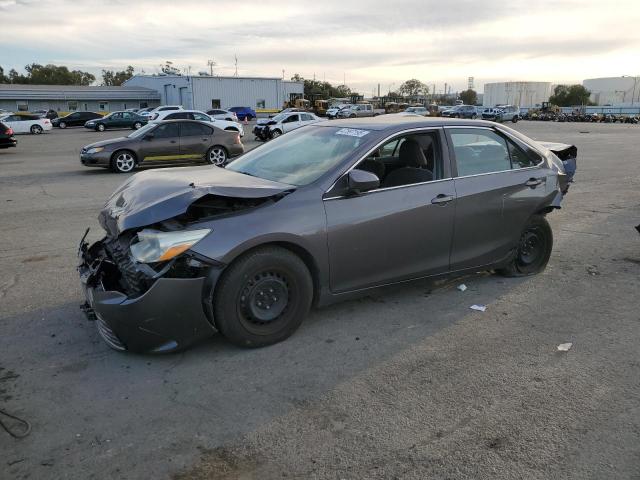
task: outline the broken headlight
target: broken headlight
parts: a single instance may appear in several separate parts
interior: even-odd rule
[[[164,232],[148,229],[138,232],[137,236],[138,242],[131,245],[130,249],[133,257],[138,263],[149,263],[160,262],[172,259],[190,248],[207,235],[212,230],[208,229],[190,230],[171,232]]]

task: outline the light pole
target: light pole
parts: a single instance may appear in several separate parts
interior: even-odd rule
[[[390,84],[389,83],[388,90],[388,96],[390,96],[391,90],[391,89],[395,84],[395,82],[394,82]]]

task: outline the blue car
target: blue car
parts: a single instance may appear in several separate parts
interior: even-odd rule
[[[247,120],[251,120],[257,117],[255,110],[249,107],[234,107],[227,109],[230,111],[235,113],[238,119],[242,121]]]

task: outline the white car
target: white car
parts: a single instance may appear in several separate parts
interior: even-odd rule
[[[351,107],[353,105],[349,104],[340,104],[338,105],[334,105],[329,108],[326,112],[326,116],[330,119],[334,119],[337,118],[338,114],[340,111]]]
[[[41,118],[37,115],[21,114],[6,114],[0,116],[0,121],[10,127],[16,134],[21,133],[41,134],[52,129],[52,124],[50,120],[46,118]]]
[[[164,120],[186,119],[197,120],[208,122],[223,130],[239,132],[240,136],[244,137],[244,131],[243,127],[240,123],[231,121],[215,119],[201,111],[180,109],[179,111],[164,111],[158,112],[158,116],[150,121],[157,122]]]
[[[306,125],[307,125],[321,121],[323,120],[315,115],[315,114],[307,112],[291,112],[287,113],[281,113],[273,117],[267,124],[270,136],[270,138],[274,138]]]
[[[184,110],[183,106],[179,105],[166,105],[160,106],[155,108],[149,112],[146,116],[148,117],[150,121],[156,120],[160,114],[164,112],[168,112],[180,110]]]
[[[236,113],[228,110],[220,109],[211,109],[206,112],[209,116],[215,119],[231,121],[238,122],[238,119]]]

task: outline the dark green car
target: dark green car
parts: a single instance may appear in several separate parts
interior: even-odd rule
[[[98,131],[103,131],[110,128],[130,128],[136,130],[147,124],[147,119],[133,112],[127,111],[119,111],[117,112],[113,112],[101,118],[89,120],[84,125],[86,128]]]

